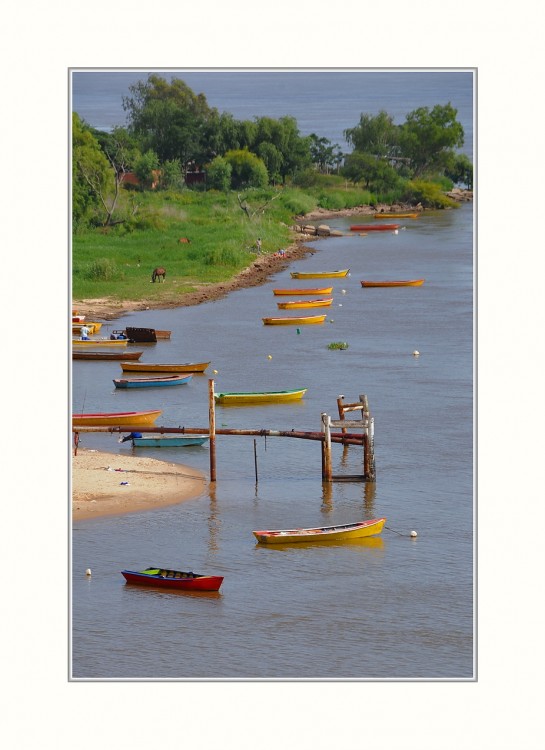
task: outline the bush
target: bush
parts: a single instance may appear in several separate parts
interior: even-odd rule
[[[82,274],[83,278],[93,281],[109,281],[122,279],[123,275],[115,263],[111,259],[101,258],[94,261],[84,269]]]
[[[422,180],[414,180],[407,183],[402,197],[404,201],[416,204],[420,203],[427,208],[459,208],[458,204],[443,193],[441,186],[436,183]]]

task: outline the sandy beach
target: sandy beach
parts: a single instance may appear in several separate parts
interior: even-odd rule
[[[199,471],[187,466],[154,459],[124,456],[87,449],[79,447],[76,455],[72,451],[72,512],[74,521],[147,510],[179,503],[199,496],[207,484],[207,477]]]

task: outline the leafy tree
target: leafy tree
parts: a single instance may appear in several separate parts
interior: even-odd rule
[[[284,159],[280,151],[274,144],[267,141],[262,141],[257,148],[257,153],[264,163],[271,181],[274,182],[279,181],[281,178],[280,170]]]
[[[164,189],[174,188],[175,189],[180,188],[183,184],[183,177],[180,160],[177,159],[173,160],[166,160],[161,166],[160,183],[160,187]]]
[[[228,191],[231,185],[232,167],[230,163],[225,158],[218,156],[207,166],[207,184],[209,188],[222,191]]]
[[[384,192],[396,186],[399,180],[398,172],[386,161],[371,155],[371,154],[355,151],[346,157],[342,173],[347,178],[354,183],[363,183],[366,189],[379,193]]]
[[[440,105],[434,106],[431,110],[427,107],[421,107],[408,114],[405,122],[400,129],[400,147],[403,155],[409,159],[412,170],[416,177],[433,171],[442,172],[452,163],[455,148],[463,146],[464,140],[464,131],[462,126],[456,119],[457,111],[450,103],[444,106]]]
[[[309,137],[309,145],[312,161],[318,168],[322,172],[329,174],[330,169],[336,168],[338,169],[343,158],[340,148],[338,144],[331,144],[331,141],[324,137],[320,137],[313,132]]]
[[[359,124],[355,127],[344,131],[345,139],[352,145],[356,151],[370,154],[380,157],[391,157],[397,155],[399,128],[393,123],[393,118],[382,109],[378,115],[361,114]]]
[[[180,79],[173,79],[171,83],[155,74],[148,76],[147,82],[141,81],[128,88],[133,96],[123,98],[123,108],[128,112],[129,124],[129,131],[139,139],[143,151],[153,150],[161,161],[179,159],[183,166],[192,161],[203,163],[208,160],[210,154],[205,135],[217,118],[217,111],[209,107],[204,94],[196,94]]]
[[[243,187],[263,187],[267,185],[268,181],[268,174],[267,169],[263,161],[255,154],[245,149],[228,151],[225,155],[225,159],[232,169],[231,186],[234,190]]]
[[[467,189],[472,189],[473,185],[473,164],[467,155],[460,153],[455,156],[451,165],[445,170],[445,174],[455,183],[466,185]]]
[[[135,165],[135,173],[141,185],[146,188],[150,188],[156,180],[156,172],[159,166],[159,160],[156,153],[151,150],[149,150],[139,158]]]

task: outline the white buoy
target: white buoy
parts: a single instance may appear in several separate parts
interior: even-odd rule
[[[410,533],[410,535],[412,538],[416,538],[418,535],[416,531],[414,530],[413,529]]]
[[[346,290],[344,289],[342,289],[341,292],[342,294],[346,294]]]
[[[218,371],[217,370],[213,370],[213,374],[218,374]]]
[[[342,303],[338,303],[340,304],[337,306],[342,307]]]
[[[267,357],[269,360],[272,360],[272,355],[269,354]]]
[[[85,573],[87,576],[91,576],[92,575],[91,570],[92,569],[88,568]]]
[[[414,350],[413,352],[413,356],[417,357],[418,355],[419,357],[420,353],[418,350]]]

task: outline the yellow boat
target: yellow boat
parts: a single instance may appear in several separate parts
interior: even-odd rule
[[[416,219],[421,215],[418,211],[413,213],[378,213],[374,214],[374,219],[380,219],[385,218],[383,219],[402,218],[409,218]]]
[[[158,417],[162,414],[162,410],[151,410],[149,411],[110,413],[88,413],[72,414],[72,421],[73,427],[82,426],[111,426],[126,425],[131,426],[150,425],[154,423]]]
[[[85,325],[90,329],[90,333],[98,333],[103,325],[101,322],[92,321],[94,322],[75,322],[77,323],[72,322],[72,333],[78,333],[81,331],[81,327]]]
[[[304,542],[343,541],[365,537],[369,537],[380,534],[386,521],[386,517],[362,522],[317,528],[304,528],[284,530],[266,530],[252,531],[259,543],[274,544],[280,544]]]
[[[291,277],[295,279],[304,279],[327,278],[336,278],[345,277],[349,274],[349,269],[345,269],[341,270],[334,271],[312,272],[291,272]]]
[[[415,287],[420,286],[424,283],[425,279],[415,279],[411,280],[382,281],[361,280],[361,284],[363,288],[384,287],[397,287],[408,286]]]
[[[284,302],[277,302],[278,309],[289,309],[310,308],[314,308],[328,306],[332,305],[333,298],[309,300],[303,300]]]
[[[322,315],[310,316],[270,317],[262,318],[264,325],[298,325],[321,324],[324,322],[327,316],[324,314]]]
[[[234,392],[214,393],[215,403],[223,405],[240,405],[266,403],[286,403],[301,400],[307,389],[291,390],[271,392]]]
[[[111,347],[125,347],[129,344],[128,340],[117,340],[107,339],[89,339],[85,340],[79,339],[72,339],[73,346],[92,346],[96,348]]]
[[[196,373],[204,373],[211,362],[172,364],[152,363],[145,363],[124,361],[120,363],[123,371],[132,371],[146,373],[146,372],[179,373],[187,372]]]
[[[273,294],[278,296],[283,295],[295,296],[308,295],[318,296],[323,295],[331,295],[333,287],[323,287],[325,288],[301,289],[274,289]]]

